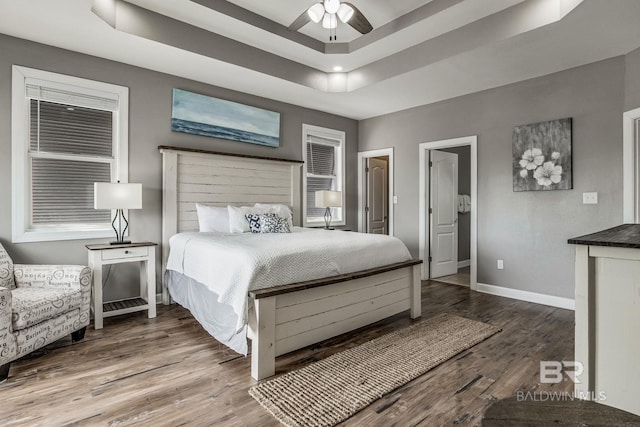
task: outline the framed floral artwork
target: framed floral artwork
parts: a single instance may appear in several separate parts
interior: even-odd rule
[[[513,191],[565,190],[572,188],[572,118],[567,118],[514,127],[512,140],[513,152]]]

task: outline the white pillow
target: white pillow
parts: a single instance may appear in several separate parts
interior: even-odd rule
[[[267,204],[257,203],[253,206],[257,208],[267,209],[267,213],[274,213],[278,216],[286,219],[290,230],[293,228],[292,213],[291,209],[287,205],[281,204]]]
[[[245,216],[248,214],[253,214],[257,215],[267,213],[269,209],[265,208],[246,206],[239,207],[227,205],[229,220],[229,226],[228,231],[232,233],[244,233],[250,231],[249,223]]]
[[[196,203],[197,216],[198,218],[200,232],[212,232],[229,233],[229,214],[226,207],[216,207],[203,205]]]

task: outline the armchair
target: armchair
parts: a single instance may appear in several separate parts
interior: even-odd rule
[[[68,334],[72,335],[73,342],[83,339],[86,328],[90,321],[91,269],[86,266],[56,265],[32,265],[14,264],[0,243],[0,382],[7,379],[11,362],[29,353],[61,338]]]

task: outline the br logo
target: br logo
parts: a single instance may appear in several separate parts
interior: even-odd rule
[[[579,376],[583,373],[584,369],[582,362],[572,361],[540,361],[540,383],[560,383],[568,378],[575,383],[580,383]]]

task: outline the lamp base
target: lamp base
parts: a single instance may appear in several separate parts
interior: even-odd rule
[[[120,241],[122,242],[117,241],[113,241],[108,244],[112,245],[116,245],[131,244],[131,241]]]

